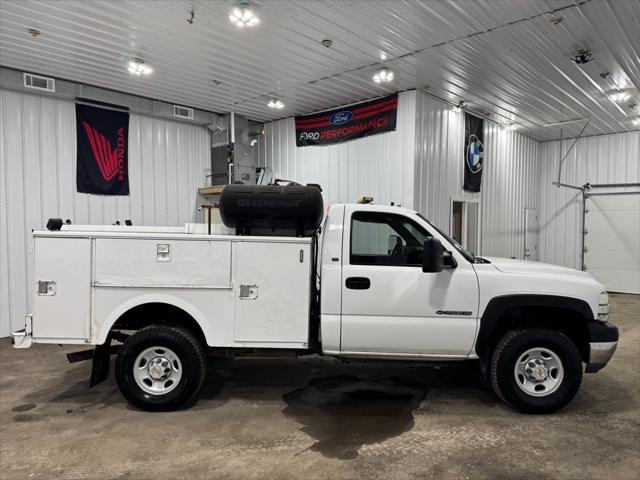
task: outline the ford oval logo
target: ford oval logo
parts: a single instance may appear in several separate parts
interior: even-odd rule
[[[346,123],[352,120],[353,116],[353,112],[351,111],[343,111],[333,114],[330,118],[330,122],[335,125],[338,125]]]

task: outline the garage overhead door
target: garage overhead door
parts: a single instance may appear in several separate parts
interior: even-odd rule
[[[586,198],[585,229],[585,255],[584,259],[585,269],[606,286],[608,291],[640,294],[640,193],[628,193],[626,194],[615,194],[591,195]]]

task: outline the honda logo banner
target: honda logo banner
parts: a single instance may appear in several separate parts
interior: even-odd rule
[[[481,187],[482,172],[484,157],[484,148],[483,119],[476,117],[465,112],[465,134],[464,157],[464,179],[463,190],[471,192],[479,192]]]
[[[128,170],[128,138],[129,116],[128,108],[94,101],[76,98],[77,161],[77,191],[83,193],[110,195],[129,195]]]
[[[296,143],[297,147],[316,145],[325,145],[339,143],[372,135],[396,130],[398,95],[394,94],[389,96],[374,100],[336,109],[315,114],[295,117]]]

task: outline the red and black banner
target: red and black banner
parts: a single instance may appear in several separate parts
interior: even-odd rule
[[[397,116],[398,94],[333,110],[304,116],[295,117],[296,141],[296,146],[323,145],[339,143],[380,133],[395,131]]]
[[[128,170],[128,141],[129,113],[128,108],[96,101],[76,98],[77,159],[77,191],[83,193],[110,195],[129,195]]]

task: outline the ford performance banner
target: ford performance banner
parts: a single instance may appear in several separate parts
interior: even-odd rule
[[[484,151],[483,120],[470,114],[465,112],[465,135],[464,158],[464,181],[463,190],[471,192],[479,192],[481,186],[482,172],[484,157]]]
[[[94,101],[76,98],[77,164],[77,192],[107,195],[129,195],[128,170],[128,138],[129,116],[128,108]]]
[[[386,97],[337,109],[316,114],[295,117],[296,139],[297,146],[324,145],[339,143],[380,133],[395,131],[397,115],[398,95],[394,94]]]

